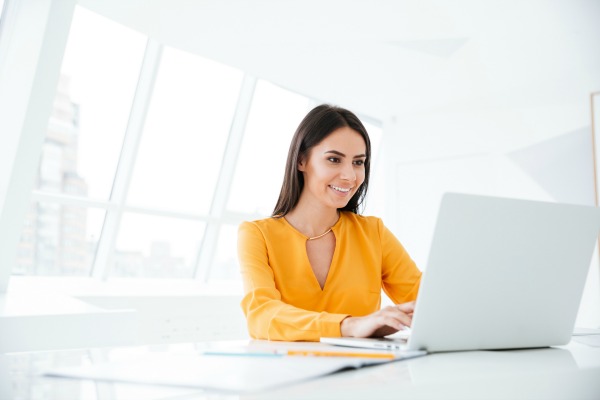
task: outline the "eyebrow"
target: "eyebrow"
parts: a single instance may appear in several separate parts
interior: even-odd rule
[[[332,153],[338,155],[342,157],[346,157],[346,155],[338,151],[334,150],[331,150],[327,151],[323,154]],[[352,158],[366,158],[366,154],[358,154],[360,155],[356,155]]]

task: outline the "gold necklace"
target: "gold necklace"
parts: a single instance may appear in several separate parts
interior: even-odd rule
[[[329,229],[322,234],[314,237],[310,237],[306,240],[310,241],[318,239],[326,235],[330,232],[331,232],[333,227],[330,227]]]

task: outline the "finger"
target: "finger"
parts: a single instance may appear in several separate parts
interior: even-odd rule
[[[405,313],[413,313],[416,303],[415,301],[411,301],[411,302],[404,303],[396,305],[397,308],[401,311]]]
[[[405,304],[400,304],[398,305],[388,306],[380,310],[380,312],[390,312],[395,314],[396,313],[401,313],[412,317],[413,313],[413,310],[409,308],[411,307],[409,306],[405,306]]]
[[[385,326],[375,330],[371,336],[374,337],[382,337],[396,333],[398,330],[392,327],[386,326]]]
[[[400,320],[403,325],[403,327],[401,328],[407,327],[411,327],[412,323],[412,316],[411,316],[404,314],[400,319]]]
[[[410,327],[413,319],[409,316],[401,312],[398,312],[398,309],[393,312],[382,313],[380,323],[387,325],[399,330],[404,329],[404,327]]]
[[[405,327],[410,327],[412,323],[412,313],[406,313],[402,311],[396,306],[387,307],[379,311],[380,314],[389,317],[394,318],[401,322],[404,325],[400,329]]]
[[[392,316],[385,316],[379,321],[380,329],[386,326],[392,328],[397,331],[404,329],[404,325],[401,320]]]

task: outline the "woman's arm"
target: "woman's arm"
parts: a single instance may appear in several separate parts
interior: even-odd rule
[[[382,252],[382,280],[383,290],[394,303],[399,304],[416,301],[421,280],[422,273],[418,268],[398,239],[384,226],[382,221],[379,219],[379,231],[381,240]]]
[[[378,228],[381,247],[381,271],[383,288],[385,292],[397,305],[386,307],[378,311],[363,317],[351,317],[344,319],[341,325],[341,332],[343,336],[367,337],[372,336],[379,337],[392,334],[406,327],[410,327],[422,274],[399,241],[383,224],[381,220],[378,220]]]

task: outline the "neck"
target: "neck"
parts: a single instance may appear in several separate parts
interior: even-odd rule
[[[308,237],[315,237],[322,234],[332,227],[339,220],[339,214],[337,210],[323,207],[310,207],[299,203],[297,206],[285,216],[287,221],[298,230]]]

